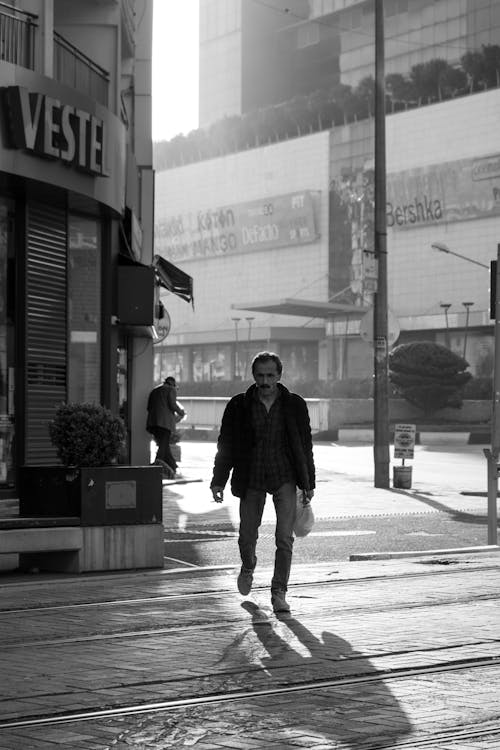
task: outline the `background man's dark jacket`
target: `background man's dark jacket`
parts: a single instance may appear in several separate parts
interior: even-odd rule
[[[152,390],[148,397],[147,408],[148,413],[146,427],[147,431],[151,432],[158,427],[172,432],[175,431],[177,420],[176,415],[180,417],[184,416],[184,411],[176,400],[177,394],[175,387],[167,383],[163,383]]]
[[[248,390],[233,397],[226,406],[222,420],[218,441],[211,486],[225,486],[232,468],[231,485],[231,493],[240,498],[244,496],[247,489],[254,442],[254,433],[252,425],[252,403],[256,393],[256,386],[252,385]],[[290,462],[296,474],[295,482],[300,489],[311,490],[315,488],[315,472],[309,415],[306,403],[302,397],[290,391],[279,382],[278,386],[283,402],[287,447]]]

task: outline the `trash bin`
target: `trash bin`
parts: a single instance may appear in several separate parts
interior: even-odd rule
[[[412,466],[393,466],[393,487],[396,488],[406,489],[410,489],[412,485]]]

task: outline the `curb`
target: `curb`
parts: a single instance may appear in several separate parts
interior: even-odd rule
[[[491,433],[486,427],[484,431],[445,431],[441,432],[424,430],[416,432],[415,445],[439,445],[443,444],[466,445],[489,445],[491,441]],[[313,442],[331,441],[340,443],[373,442],[374,438],[374,428],[357,426],[355,427],[342,427],[313,433]],[[215,442],[218,436],[218,428],[190,428],[183,431],[182,440],[188,441]],[[394,437],[391,433],[391,443]]]
[[[489,445],[491,441],[491,435],[488,431],[482,432],[460,431],[421,431],[416,433],[415,442],[416,445],[484,445]],[[374,430],[371,428],[340,428],[331,432],[322,439],[330,439],[336,442],[342,443],[359,442],[373,442],[374,438]],[[312,438],[319,439],[317,435]],[[393,436],[391,436],[391,442],[393,442]]]
[[[473,553],[478,554],[492,552],[500,552],[500,545],[486,545],[482,546],[434,550],[427,550],[383,552],[360,554],[351,554],[348,561],[386,560],[395,559],[405,559],[413,557],[445,556],[461,554],[469,554]]]

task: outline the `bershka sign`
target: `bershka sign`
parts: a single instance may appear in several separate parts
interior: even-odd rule
[[[47,158],[58,159],[75,168],[96,175],[107,176],[105,169],[105,123],[97,117],[84,110],[62,102],[58,99],[17,86],[10,86],[3,89],[6,105],[7,121],[10,137],[10,145],[14,148],[27,150]]]

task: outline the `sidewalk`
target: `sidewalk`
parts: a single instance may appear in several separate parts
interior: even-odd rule
[[[392,515],[449,512],[471,512],[477,515],[487,515],[486,483],[486,464],[481,447],[468,447],[462,449],[470,462],[471,470],[460,475],[463,454],[459,452],[446,465],[440,466],[440,453],[433,454],[435,462],[425,473],[420,465],[425,453],[417,446],[414,463],[412,489],[400,490],[392,488],[392,473],[389,489],[374,488],[372,446],[340,446],[329,443],[314,444],[314,451],[317,473],[317,484],[313,505],[316,518],[320,520]],[[182,473],[188,478],[201,480],[190,484],[164,482],[164,524],[166,528],[184,530],[202,525],[226,525],[236,527],[238,523],[238,502],[226,487],[224,504],[218,505],[213,502],[209,487],[215,449],[214,443],[187,444],[183,445]],[[262,522],[273,524],[275,519],[273,504],[267,501]],[[353,453],[356,458],[348,460]]]
[[[22,577],[15,583],[0,585],[0,656],[3,677],[0,687],[0,750],[45,750],[66,747],[72,750],[157,750],[192,747],[196,750],[298,750],[334,750],[381,749],[482,750],[500,747],[497,693],[500,689],[500,640],[498,636],[500,559],[497,555],[465,556],[436,563],[430,558],[397,562],[324,564],[293,567],[289,596],[292,615],[273,616],[269,600],[270,569],[258,569],[252,595],[243,599],[235,591],[236,570],[204,570],[68,577]]]

